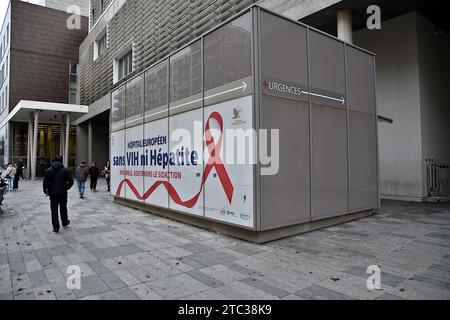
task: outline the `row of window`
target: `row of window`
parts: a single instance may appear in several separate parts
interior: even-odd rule
[[[114,83],[120,80],[129,74],[133,71],[133,55],[132,48],[125,51],[125,52],[114,59],[114,67],[113,65],[114,73]],[[94,61],[103,55],[106,51],[108,47],[108,28],[106,28],[94,43]]]
[[[157,113],[167,109],[169,104],[173,105],[190,101],[197,101],[203,92],[208,94],[219,88],[230,88],[222,86],[235,82],[238,87],[252,75],[252,33],[251,14],[246,14],[232,21],[218,29],[203,37],[203,41],[199,40],[171,55],[117,89],[112,92],[112,122],[117,123],[149,111]]]
[[[2,60],[7,49],[9,44],[9,23],[6,28],[6,31],[3,37],[3,39],[0,39],[0,41],[2,41],[0,45],[0,61]]]
[[[95,7],[91,0],[91,14],[92,24],[95,24],[95,20],[102,15],[102,14],[106,8],[105,7],[105,0],[100,0],[100,8],[99,6],[100,11],[98,15],[99,16],[96,16],[96,12]]]
[[[79,64],[74,62],[71,62],[69,66],[69,75],[70,79],[69,84],[69,104],[79,104],[78,85],[78,74]]]
[[[4,82],[6,79],[8,75],[9,57],[8,55],[5,60],[5,62],[2,66],[0,70],[0,89],[3,86]]]
[[[0,97],[0,104],[1,112],[5,111],[4,110],[8,105],[8,90],[9,90],[7,85],[2,93]]]

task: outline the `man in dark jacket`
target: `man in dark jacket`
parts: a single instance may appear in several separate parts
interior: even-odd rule
[[[63,159],[61,156],[57,156],[51,166],[46,172],[44,177],[43,188],[44,193],[50,197],[53,229],[54,233],[58,233],[60,228],[58,213],[58,208],[59,206],[62,225],[65,229],[70,223],[68,217],[67,205],[68,197],[68,191],[73,185],[74,181],[69,171],[63,166]]]
[[[96,192],[97,184],[98,179],[100,175],[100,172],[95,162],[93,162],[89,169],[90,181],[90,189],[92,192]]]

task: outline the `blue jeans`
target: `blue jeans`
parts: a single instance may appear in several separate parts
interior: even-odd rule
[[[80,196],[81,197],[85,196],[84,195],[85,190],[85,186],[86,182],[84,181],[78,181],[78,188]]]
[[[13,189],[14,176],[10,176],[7,178],[8,184],[8,191],[12,191]]]

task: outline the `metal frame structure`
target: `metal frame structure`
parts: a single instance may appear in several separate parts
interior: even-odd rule
[[[261,18],[261,12],[268,13],[284,20],[306,28],[307,66],[308,98],[307,102],[309,118],[309,151],[310,210],[309,214],[310,222],[314,222],[313,211],[314,213],[313,170],[314,162],[312,150],[313,146],[312,121],[313,102],[310,97],[311,91],[310,36],[312,32],[322,35],[343,44],[344,56],[345,94],[348,98],[347,67],[347,47],[353,48],[374,58],[374,54],[366,50],[345,42],[335,37],[296,21],[272,12],[255,4],[247,8],[171,53],[135,75],[124,83],[115,86],[111,92],[111,106],[113,106],[112,93],[120,88],[124,88],[126,102],[126,84],[136,78],[142,76],[144,89],[144,103],[145,105],[145,72],[162,63],[167,61],[168,75],[167,93],[168,97],[168,110],[170,110],[170,67],[170,58],[199,40],[202,45],[202,97],[203,121],[205,120],[204,109],[205,88],[204,47],[204,38],[211,33],[232,21],[250,12],[252,22],[251,45],[252,59],[251,64],[253,81],[252,85],[253,109],[253,125],[256,130],[262,128],[262,117],[263,111],[261,104],[263,94],[261,88],[262,79],[261,74],[262,67],[261,62],[261,32],[260,28]],[[270,226],[265,225],[263,212],[262,195],[261,167],[259,162],[254,167],[253,197],[254,223],[253,228],[242,227],[228,222],[218,222],[203,215],[202,219],[221,224],[233,226],[253,232],[263,232],[301,224],[302,222],[295,223],[291,222]],[[354,214],[375,209],[377,207],[370,207],[352,210],[351,206],[350,153],[350,146],[349,107],[345,102],[346,119],[347,163],[347,198],[348,209],[343,212],[336,212],[335,217]],[[377,203],[379,206],[379,161],[377,156],[376,162],[377,188]],[[167,210],[180,213],[186,216],[192,215],[172,209],[162,208]],[[375,100],[375,112],[373,116],[376,128],[377,115]],[[378,156],[378,136],[376,132],[376,152]],[[111,111],[110,136],[112,132],[112,113]],[[126,132],[125,132],[124,147],[126,151]],[[170,111],[168,111],[165,117],[171,117]],[[143,133],[145,136],[145,126],[143,126]],[[374,90],[376,85],[374,80]],[[146,113],[144,105],[144,115]],[[145,178],[143,184],[145,188]],[[149,205],[140,203],[145,206]]]

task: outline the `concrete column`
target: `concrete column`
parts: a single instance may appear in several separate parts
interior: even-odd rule
[[[38,130],[39,112],[35,110],[34,115],[34,120],[33,141],[32,155],[31,168],[31,179],[34,180],[36,179],[36,173],[37,167],[36,169],[37,161],[37,157],[38,137]]]
[[[66,115],[66,119],[65,144],[64,161],[64,165],[67,169],[68,166],[69,160],[69,147],[70,129],[70,113],[67,113]]]
[[[88,162],[90,165],[93,161],[93,128],[92,121],[89,121],[88,126]]]
[[[26,178],[30,179],[31,177],[31,166],[33,151],[33,114],[31,111],[29,115],[28,126],[28,135],[27,160],[27,168],[28,168],[27,172],[27,176]]]
[[[65,152],[65,126],[64,124],[60,124],[60,146],[59,155],[63,156]]]
[[[353,43],[353,38],[352,17],[352,11],[349,9],[342,9],[337,12],[337,34],[338,38],[348,43]]]

